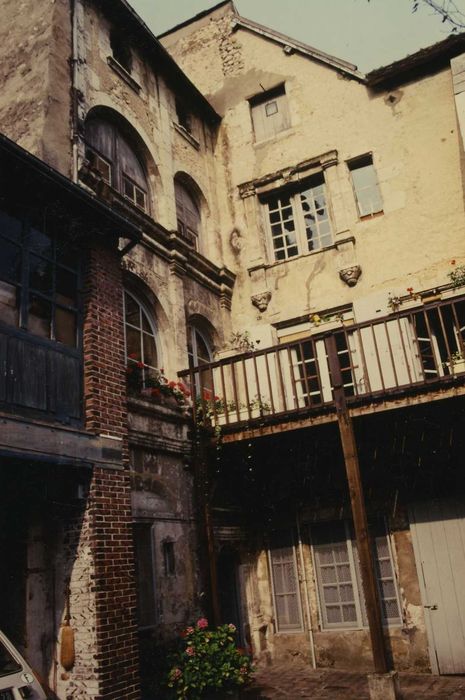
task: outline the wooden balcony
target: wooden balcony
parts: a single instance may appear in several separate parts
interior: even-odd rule
[[[334,384],[330,367],[335,358],[341,369],[344,390],[351,413],[355,415],[465,394],[465,295],[452,291],[449,298],[425,304],[407,300],[403,308],[382,318],[350,325],[337,322],[327,330],[319,325],[304,339],[230,357],[179,373],[181,379],[192,387],[197,398],[193,409],[195,421],[221,427],[224,441],[229,441],[336,420],[333,392]]]

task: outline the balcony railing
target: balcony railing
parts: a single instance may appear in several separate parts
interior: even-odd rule
[[[465,381],[465,295],[445,300],[391,314],[382,318],[348,326],[342,324],[325,332],[319,328],[305,339],[230,357],[179,373],[180,377],[191,386],[192,394],[197,396],[194,407],[194,419],[201,422],[207,419],[214,425],[230,425],[252,421],[262,421],[267,417],[288,418],[293,415],[334,409],[333,393],[334,385],[330,369],[330,356],[335,356],[340,367],[348,403],[363,403],[412,390],[419,390],[457,383],[461,378]]]

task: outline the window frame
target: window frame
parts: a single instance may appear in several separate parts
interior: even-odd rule
[[[280,537],[276,541],[276,543],[270,542],[267,548],[267,555],[271,593],[274,614],[275,630],[275,634],[301,634],[304,630],[304,622],[303,618],[300,581],[297,561],[296,548],[292,532],[288,533],[279,533]],[[291,550],[291,555],[290,560],[293,566],[295,582],[296,582],[295,591],[299,621],[295,626],[281,625],[279,621],[278,607],[276,603],[276,590],[272,551],[278,549],[287,549]],[[285,540],[290,544],[278,544],[279,539]],[[281,595],[292,595],[289,593]]]
[[[139,631],[149,630],[153,630],[159,622],[159,617],[156,580],[157,582],[155,535],[155,528],[154,523],[141,520],[137,520],[132,522],[134,549],[134,554],[137,602],[137,626]],[[146,624],[141,624],[140,615],[140,593],[138,559],[137,555],[138,551],[138,546],[136,543],[136,530],[140,531],[144,530],[150,539],[150,564],[151,586],[152,599],[151,603],[153,619]]]
[[[248,99],[249,104],[251,124],[255,143],[260,143],[276,137],[277,135],[290,129],[292,125],[288,98],[285,83],[283,82],[270,89],[254,95]],[[268,106],[275,103],[276,109],[270,113],[268,110]],[[264,123],[260,126],[261,119]]]
[[[318,253],[334,246],[334,227],[330,197],[323,170],[321,170],[297,185],[290,186],[272,191],[260,196],[259,200],[265,220],[267,245],[269,260],[273,263],[283,263],[310,254]],[[315,204],[317,195],[312,195],[313,208],[311,213],[315,215],[315,224],[317,232],[316,240],[321,244],[309,251],[309,242],[302,199],[303,194],[314,191],[319,187],[323,187],[324,206],[317,208]],[[285,239],[283,224],[288,221],[292,221],[294,226],[295,243],[282,246],[278,249],[274,244],[274,240],[280,238]],[[291,208],[292,217],[285,219],[281,218],[281,211],[286,208]],[[320,234],[320,227],[322,222],[327,220],[329,227],[329,232]],[[317,211],[323,208],[327,216],[320,222],[317,218]],[[281,233],[274,237],[273,227],[281,224]],[[278,259],[276,252],[286,249],[286,256]],[[279,206],[271,211],[270,203],[275,200],[279,202]],[[280,212],[279,221],[271,221],[272,214]],[[296,254],[288,255],[287,248],[297,248]],[[290,203],[282,206],[280,201],[286,197]],[[327,237],[329,242],[322,245],[321,241]]]
[[[98,147],[92,144],[87,134],[85,134],[84,143],[86,157],[93,169],[99,172],[103,180],[119,195],[138,209],[146,214],[150,214],[150,189],[145,164],[131,141],[113,121],[99,116],[92,117],[92,114],[86,122],[98,121],[108,129],[111,157],[101,152]],[[145,189],[124,171],[119,144],[120,140],[125,145],[140,168],[144,181]],[[134,186],[138,191],[142,192],[144,200],[144,207],[140,206],[135,199],[125,194],[125,180]],[[109,179],[105,177],[103,172],[98,166],[96,159],[100,160],[109,167]]]
[[[177,233],[192,246],[197,253],[200,249],[200,240],[202,225],[201,209],[198,202],[198,197],[193,193],[192,188],[187,185],[180,178],[175,177],[174,182],[176,215],[177,225]],[[194,210],[198,218],[196,231],[189,225],[188,216],[185,215],[187,210],[185,198]]]
[[[154,318],[142,300],[128,289],[124,287],[123,292],[123,319],[124,333],[125,355],[125,361],[127,366],[141,362],[145,365],[142,371],[142,380],[145,381],[145,375],[152,370],[159,371],[163,367],[162,360],[161,345],[158,336],[158,330]],[[157,367],[145,363],[145,355],[143,341],[140,341],[140,360],[129,357],[127,341],[127,326],[139,332],[139,337],[142,338],[144,333],[149,334],[143,330],[142,321],[139,328],[128,322],[126,316],[126,294],[139,306],[139,318],[142,319],[142,314],[144,314],[151,329],[159,366]]]
[[[360,566],[357,560],[357,553],[355,537],[351,531],[351,526],[348,520],[341,521],[332,521],[325,523],[317,523],[313,525],[329,526],[337,522],[344,527],[345,543],[350,571],[356,617],[355,622],[327,622],[327,616],[324,610],[326,604],[321,589],[321,580],[315,550],[319,545],[315,544],[312,531],[312,525],[308,526],[310,538],[311,555],[315,581],[315,592],[317,599],[320,629],[325,632],[345,630],[363,630],[368,629],[368,625],[361,576]],[[374,539],[376,575],[376,579],[381,607],[381,617],[383,628],[394,628],[403,626],[401,597],[395,567],[390,534],[384,517],[380,522],[383,531],[381,535],[375,535]],[[381,586],[378,556],[375,539],[380,536],[384,537],[387,545],[392,576],[383,578],[392,578],[395,590],[395,598],[399,614],[397,618],[387,618],[384,614],[383,592]],[[339,544],[335,542],[331,544]]]
[[[375,167],[372,153],[370,152],[362,155],[351,158],[346,161],[358,215],[359,220],[366,220],[384,214],[384,204],[376,168]],[[371,212],[363,212],[361,203],[359,193],[369,189],[375,191],[379,202],[379,208],[372,208]],[[371,166],[373,173],[373,183],[368,187],[357,187],[354,177],[352,173],[368,166]],[[371,198],[370,204],[375,200]]]
[[[57,222],[53,223],[53,218],[49,221],[33,221],[30,215],[24,217],[18,212],[9,211],[0,204],[1,212],[18,222],[20,231],[16,241],[0,231],[0,240],[13,246],[19,250],[18,277],[16,281],[1,278],[0,282],[15,288],[17,319],[16,325],[0,319],[0,322],[15,332],[26,333],[29,338],[40,343],[53,344],[54,348],[61,348],[67,352],[80,354],[82,349],[83,329],[82,266],[83,260],[77,248],[78,259],[74,267],[59,261],[57,245],[62,240],[53,229]],[[31,330],[29,321],[32,296],[40,300],[50,306],[50,328],[48,336],[38,334]],[[75,342],[71,345],[56,338],[57,322],[56,316],[58,309],[73,314],[75,319]],[[31,257],[51,267],[51,290],[44,291],[34,286],[31,279]],[[60,271],[75,277],[75,294],[74,303],[69,304],[58,300],[57,277]],[[34,234],[41,234],[50,240],[50,253],[46,254],[34,248]],[[51,225],[52,231],[48,231]]]
[[[112,59],[117,63],[119,67],[125,71],[128,75],[132,75],[133,63],[133,58],[132,51],[120,29],[112,27],[109,33],[109,39]],[[119,59],[123,57],[123,61]]]

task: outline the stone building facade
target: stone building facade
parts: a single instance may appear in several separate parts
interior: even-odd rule
[[[317,666],[370,668],[371,658],[366,602],[333,399],[343,386],[357,438],[389,659],[393,667],[418,671],[463,672],[465,651],[459,640],[446,644],[448,620],[434,614],[434,576],[439,567],[452,566],[447,598],[459,600],[453,616],[465,610],[458,587],[462,555],[450,562],[464,523],[461,471],[465,306],[461,262],[465,259],[461,82],[464,42],[459,36],[364,77],[352,65],[242,18],[228,0],[156,39],[125,0],[23,0],[21,38],[18,42],[17,3],[5,0],[2,15],[0,123],[3,153],[1,242],[6,252],[0,299],[1,348],[7,370],[1,387],[2,546],[8,565],[0,576],[10,596],[0,609],[0,621],[59,698],[139,698],[139,662],[210,605],[219,619],[237,624],[241,638],[260,663],[299,654]],[[68,622],[75,632],[74,662],[64,664],[59,631]],[[74,261],[59,262],[63,236],[82,259],[79,285]],[[28,262],[12,284],[12,245]],[[40,231],[54,243],[52,258],[40,248]],[[21,247],[11,232],[17,218],[24,220]],[[21,199],[22,174],[30,184],[27,207]],[[27,518],[17,519],[21,498],[27,503]],[[443,561],[435,549],[443,525]],[[216,555],[205,562],[205,538]],[[75,305],[65,295],[74,279]],[[53,262],[52,293],[45,284]],[[199,514],[211,511],[213,528]],[[24,386],[15,383],[20,368]]]

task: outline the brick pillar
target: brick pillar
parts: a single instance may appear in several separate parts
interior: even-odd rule
[[[136,592],[134,576],[134,557],[131,522],[131,497],[129,476],[125,469],[127,446],[127,425],[124,336],[122,298],[122,272],[117,251],[98,248],[90,251],[87,271],[84,331],[84,377],[85,421],[87,430],[112,438],[122,446],[123,459],[114,469],[94,468],[89,497],[90,544],[94,565],[93,589],[95,600],[97,650],[95,659],[99,690],[96,700],[136,700],[140,697],[136,613]]]

